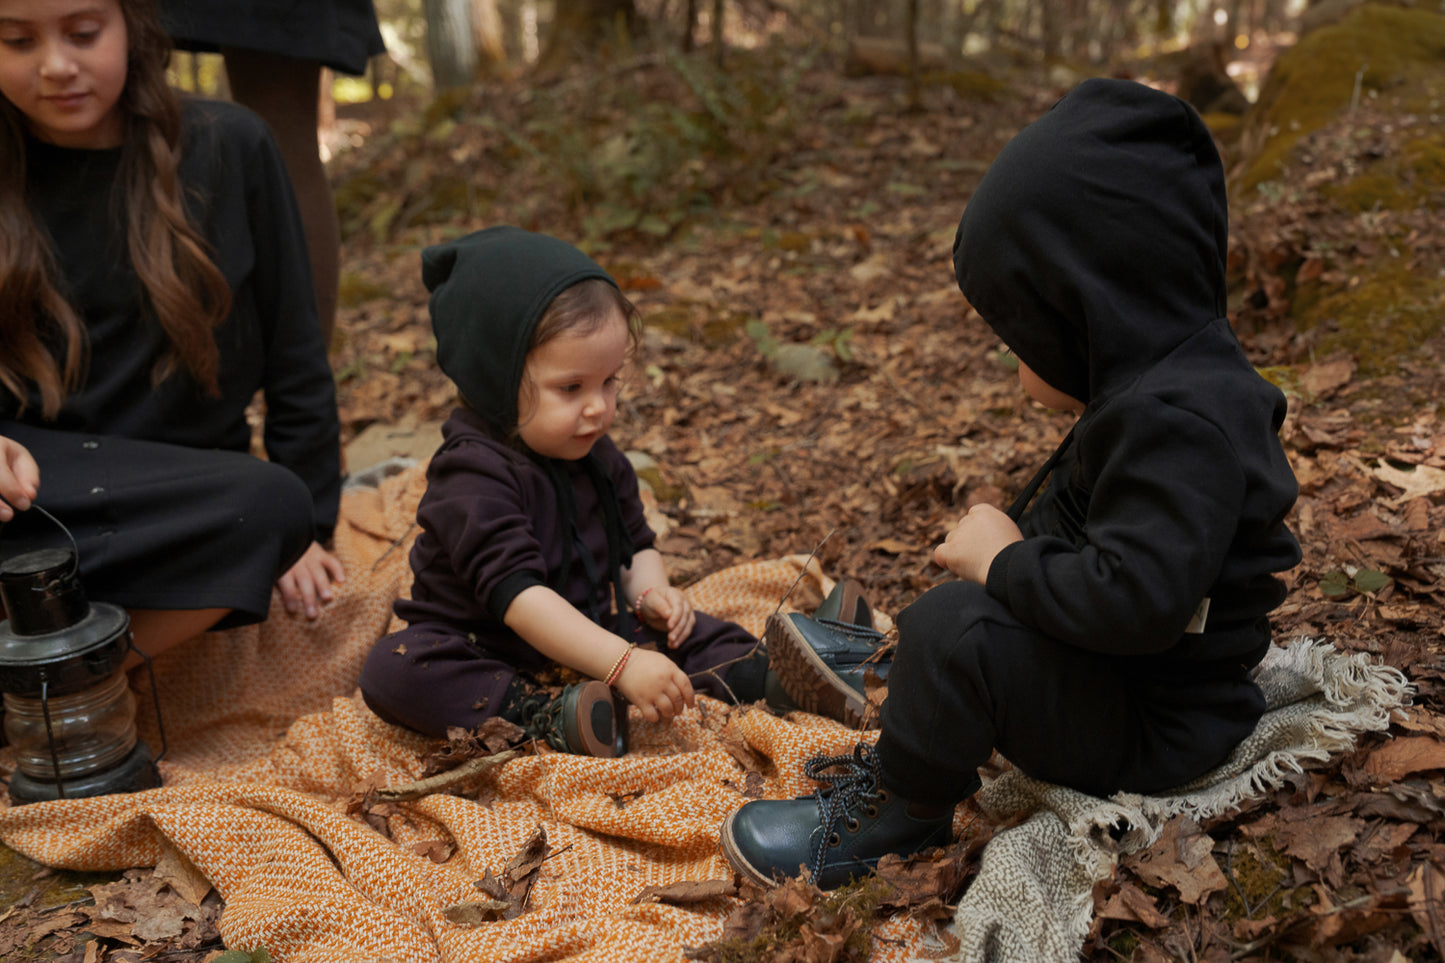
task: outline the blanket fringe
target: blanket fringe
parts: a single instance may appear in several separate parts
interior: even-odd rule
[[[1034,812],[1026,824],[998,835],[984,852],[984,864],[957,909],[953,929],[963,945],[950,960],[1074,960],[1093,923],[1093,884],[1111,876],[1121,855],[1142,850],[1157,841],[1169,819],[1182,814],[1201,821],[1238,809],[1244,801],[1280,786],[1289,776],[1355,747],[1360,734],[1387,731],[1395,712],[1409,705],[1415,689],[1402,672],[1363,653],[1344,654],[1326,642],[1299,636],[1288,645],[1273,647],[1254,673],[1266,701],[1266,712],[1256,729],[1218,768],[1190,783],[1156,795],[1117,793],[1106,800],[1035,780],[1014,769],[987,784],[978,797],[983,809],[1001,818]],[[1035,887],[1021,886],[1053,846],[1071,855],[1080,880],[1072,891],[1063,879],[1035,882],[1053,898],[1039,902],[1027,897]],[[1070,934],[1071,947],[1061,946],[1046,934]],[[1038,835],[1048,825],[1059,827],[1052,838]]]

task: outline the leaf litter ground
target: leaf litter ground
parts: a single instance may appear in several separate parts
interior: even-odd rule
[[[859,578],[875,606],[892,614],[945,576],[931,561],[931,548],[973,502],[1004,503],[1062,437],[1068,422],[1027,402],[998,343],[952,284],[950,241],[963,204],[994,152],[1063,90],[1025,77],[988,100],[930,87],[921,114],[907,113],[898,83],[805,76],[797,88],[809,107],[781,143],[760,145],[745,190],[720,177],[713,210],[670,217],[672,237],[615,231],[591,246],[642,309],[648,330],[613,433],[625,448],[647,454],[661,547],[682,584],[737,562],[815,551],[829,575]],[[1400,666],[1418,687],[1415,704],[1384,737],[1202,826],[1181,818],[1096,891],[1096,922],[1083,951],[1087,960],[1441,960],[1444,941],[1445,720],[1441,706],[1445,428],[1437,410],[1442,370],[1438,337],[1368,378],[1348,354],[1312,358],[1320,336],[1294,332],[1281,318],[1282,244],[1297,252],[1311,228],[1322,238],[1350,234],[1350,219],[1308,194],[1236,213],[1237,281],[1255,291],[1234,319],[1252,359],[1291,394],[1284,438],[1302,487],[1292,522],[1305,551],[1276,620],[1278,637],[1315,636]],[[443,138],[378,135],[332,164],[338,183],[364,169],[389,179],[410,209],[423,210],[428,175],[464,163],[484,204],[478,214],[352,233],[343,249],[345,301],[334,351],[346,441],[373,424],[411,426],[445,417],[454,394],[436,369],[416,255],[421,246],[493,223],[512,223],[580,239],[585,216],[538,164],[517,162],[498,123],[469,123],[465,106]],[[687,951],[704,960],[866,960],[871,920],[881,913],[914,912],[943,923],[996,827],[977,817],[952,848],[887,867],[879,879],[828,897],[799,882],[763,895],[732,879],[637,895],[637,900],[730,901],[738,908],[719,942]],[[71,960],[214,960],[216,897],[180,868],[134,871],[57,906],[22,895],[0,919],[0,944],[9,960],[31,951]],[[482,918],[519,912],[548,852],[544,833],[478,885],[478,900],[456,910]],[[462,786],[497,751],[527,751],[514,733],[453,738],[436,760],[437,778]],[[1311,165],[1345,164],[1354,139],[1315,138]],[[359,785],[351,812],[376,824],[392,802]],[[488,90],[491,113],[504,119],[532,94],[523,87]],[[739,789],[756,791],[759,759],[738,739]],[[174,932],[116,928],[139,908]],[[1432,222],[1424,221],[1410,242],[1440,247]]]

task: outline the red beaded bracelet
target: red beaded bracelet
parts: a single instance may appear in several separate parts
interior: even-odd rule
[[[630,643],[627,648],[614,664],[604,681],[606,685],[611,686],[620,676],[630,658],[631,653],[636,647],[636,643]]]
[[[633,604],[633,611],[640,616],[642,612],[642,605],[643,601],[649,592],[652,591],[653,587],[649,587],[637,596]]]

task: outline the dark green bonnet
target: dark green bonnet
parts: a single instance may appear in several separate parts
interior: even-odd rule
[[[422,250],[422,278],[431,295],[429,304],[439,366],[455,384],[466,402],[500,434],[510,433],[517,425],[517,398],[528,347],[537,324],[554,298],[568,287],[588,279],[602,279],[617,288],[616,281],[585,253],[559,239],[509,226],[497,226]]]

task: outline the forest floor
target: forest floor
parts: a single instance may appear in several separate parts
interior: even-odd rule
[[[346,131],[365,141],[332,161],[345,226],[343,304],[333,351],[346,442],[380,429],[405,450],[407,432],[433,430],[454,398],[435,361],[417,255],[421,247],[490,224],[511,223],[583,241],[642,309],[647,333],[612,432],[622,448],[650,455],[659,544],[681,584],[741,561],[815,552],[829,576],[859,578],[877,608],[892,614],[947,575],[932,563],[932,549],[973,502],[1006,503],[1067,432],[1068,419],[1029,403],[990,329],[966,306],[953,280],[950,243],[964,203],[999,147],[1068,88],[1065,77],[1018,76],[994,90],[965,75],[925,88],[920,108],[909,109],[902,80],[800,70],[769,120],[711,134],[709,152],[652,159],[653,187],[635,177],[654,144],[619,112],[696,96],[700,86],[656,61],[634,70],[631,109],[615,99],[549,121],[533,112],[540,98],[580,98],[587,88],[501,86],[419,124],[394,105],[387,116],[350,114]],[[1111,886],[1101,888],[1087,960],[1201,959],[1440,960],[1445,950],[1444,738],[1445,423],[1440,422],[1440,338],[1368,377],[1350,354],[1311,357],[1317,338],[1267,316],[1242,295],[1234,322],[1248,353],[1291,395],[1284,440],[1302,488],[1291,522],[1305,551],[1275,622],[1281,642],[1306,635],[1401,667],[1417,687],[1414,706],[1389,733],[1204,827],[1223,886],[1181,892],[1126,859]],[[593,131],[612,123],[617,136],[597,139],[588,169],[529,148],[558,142],[566,125]],[[1240,205],[1234,230],[1245,247],[1292,213],[1282,206]],[[669,114],[654,114],[654,124],[701,144]],[[460,199],[438,200],[440,190],[459,176],[467,186]],[[735,116],[726,103],[705,108],[714,123]],[[596,192],[620,184],[627,204]],[[363,178],[391,186],[357,195]],[[1319,230],[1348,228],[1344,214]]]

